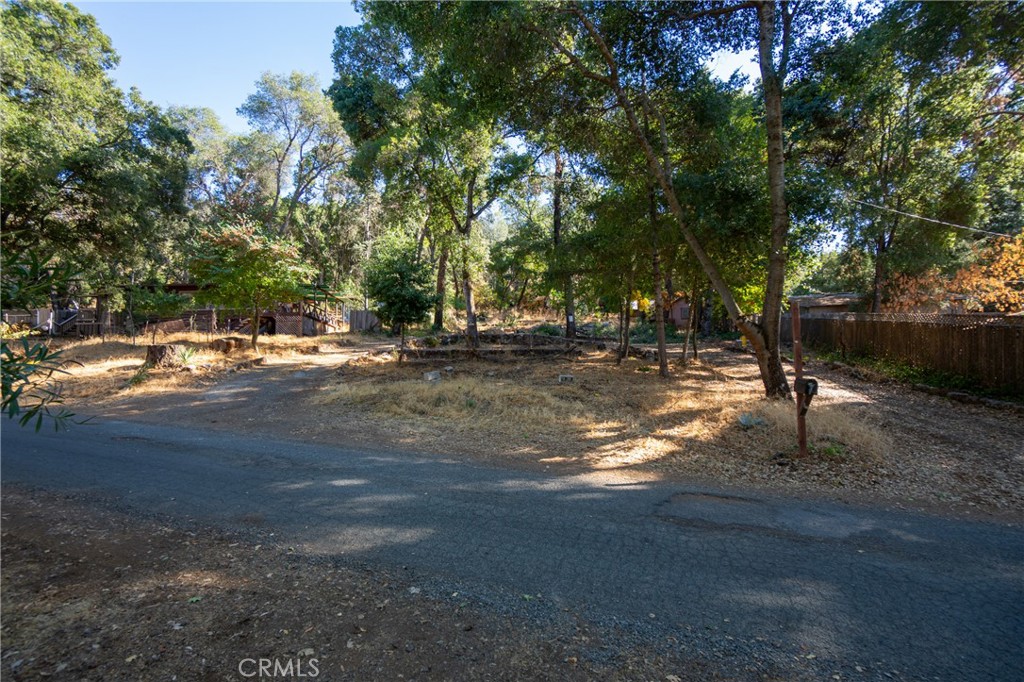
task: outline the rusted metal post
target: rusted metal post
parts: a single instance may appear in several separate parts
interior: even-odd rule
[[[792,319],[793,353],[794,372],[796,381],[794,385],[798,386],[803,376],[803,367],[801,335],[799,302],[791,299],[790,308]],[[799,456],[806,457],[808,453],[807,448],[807,437],[804,404],[805,396],[800,390],[796,390],[797,427]]]

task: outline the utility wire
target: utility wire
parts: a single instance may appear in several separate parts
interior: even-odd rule
[[[984,230],[982,229],[965,226],[922,216],[859,200],[848,197],[850,201],[878,209],[898,214],[933,223],[984,234],[1001,237],[1012,237],[1012,235]]]

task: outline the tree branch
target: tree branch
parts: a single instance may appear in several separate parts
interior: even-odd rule
[[[555,50],[568,59],[573,65],[584,77],[610,86],[611,82],[609,77],[601,75],[591,70],[585,66],[580,58],[564,47],[553,37],[540,30],[536,25],[528,24],[527,30],[539,36],[550,44]]]
[[[684,14],[681,9],[675,11],[676,17],[684,21],[692,21],[701,18],[706,18],[730,14],[745,9],[756,8],[757,2],[753,1],[749,1],[733,5],[726,6],[694,13],[690,14]]]

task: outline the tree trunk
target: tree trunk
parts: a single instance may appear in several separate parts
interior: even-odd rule
[[[688,312],[686,326],[686,334],[683,347],[683,361],[686,365],[688,347],[691,342],[691,335],[693,338],[693,346],[694,350],[693,355],[695,361],[697,359],[695,331],[696,318],[695,311],[697,307],[696,302],[697,290],[695,286],[692,292],[688,297]]]
[[[418,264],[422,257],[423,250],[425,241],[429,231],[429,224],[431,215],[429,206],[428,206],[426,218],[418,236],[417,243],[416,256],[415,260]]]
[[[252,349],[259,354],[258,342],[260,315],[260,306],[254,306],[251,318],[251,343]]]
[[[692,332],[692,336],[688,333],[688,340],[692,338],[693,359],[698,361],[697,333],[700,321],[702,306],[697,303],[699,292],[698,286],[694,285],[692,297],[694,302],[691,304],[689,312],[690,313],[688,322],[689,328]]]
[[[467,342],[470,348],[475,350],[479,348],[479,335],[473,297],[473,292],[468,260],[468,254],[464,254],[461,273],[463,293],[465,299],[466,313]]]
[[[657,210],[655,192],[653,184],[649,188],[649,205],[652,248],[652,274],[654,286],[655,323],[656,329],[659,364],[659,375],[668,379],[669,371],[667,354],[662,277],[660,259],[659,232],[657,222]]]
[[[885,265],[884,261],[886,254],[884,235],[876,239],[875,247],[874,272],[872,287],[872,299],[870,312],[875,313],[881,312],[882,289],[884,284],[885,276]]]
[[[438,270],[436,284],[436,299],[432,329],[435,331],[442,331],[444,323],[443,319],[445,304],[445,280],[449,253],[448,246],[442,248],[438,264]]]
[[[529,282],[529,278],[528,276],[524,278],[523,284],[521,288],[520,293],[515,304],[513,305],[514,309],[519,310],[521,307],[526,294]]]
[[[144,364],[151,367],[172,367],[181,365],[179,357],[181,346],[169,344],[158,345],[154,344],[147,347],[146,359]]]
[[[631,320],[631,312],[632,310],[630,297],[628,294],[625,302],[624,325],[620,325],[622,332],[622,341],[620,348],[617,364],[628,357],[630,346],[630,336],[629,336]]]
[[[469,257],[471,246],[472,227],[475,216],[474,207],[475,185],[476,177],[474,176],[468,183],[466,203],[466,213],[463,225],[463,235],[464,244],[461,273],[462,277],[462,285],[465,301],[466,310],[467,342],[469,347],[474,350],[479,349],[479,338],[469,262]]]
[[[625,325],[625,308],[620,300],[618,316],[617,346],[616,349],[616,364],[621,364],[622,358],[622,353],[624,345],[624,338],[623,333]]]
[[[564,292],[565,298],[566,324],[566,338],[575,338],[577,334],[577,328],[575,315],[574,290],[572,275],[567,275]]]
[[[773,49],[775,30],[775,5],[770,2],[762,2],[757,7],[759,26],[759,60],[764,96],[767,145],[770,208],[772,217],[768,277],[760,324],[750,326],[758,328],[756,350],[762,379],[767,397],[791,399],[790,388],[782,366],[779,341],[786,259],[787,242],[790,222],[785,194],[785,161],[783,141],[782,78],[773,61]]]
[[[96,296],[96,321],[100,330],[101,341],[105,341],[107,329],[106,319],[108,315],[107,304],[107,294],[101,294]],[[52,334],[52,326],[51,328],[51,336]]]
[[[553,242],[555,249],[555,260],[564,278],[563,286],[566,320],[566,328],[565,337],[570,338],[576,338],[576,327],[572,275],[565,271],[565,256],[562,246],[561,232],[562,218],[561,202],[563,181],[564,165],[560,150],[556,148],[554,157],[555,163],[552,207],[553,213]]]

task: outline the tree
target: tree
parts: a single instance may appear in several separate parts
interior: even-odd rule
[[[936,270],[949,274],[957,268],[977,233],[955,229],[954,224],[1013,234],[1024,220],[1024,129],[1019,125],[1020,75],[1024,60],[1017,38],[1024,23],[1024,8],[1018,3],[959,3],[945,7],[910,2],[887,5],[874,21],[823,54],[816,69],[806,75],[814,93],[806,100],[825,104],[822,110],[833,123],[833,137],[844,140],[830,160],[840,204],[834,212],[845,228],[848,247],[864,251],[874,271],[868,288],[872,311],[879,312],[896,291]]]
[[[364,282],[367,295],[376,302],[375,313],[383,324],[398,329],[401,337],[401,349],[404,350],[406,326],[425,321],[435,302],[431,272],[428,263],[415,259],[415,252],[407,248],[390,248],[377,255],[368,268]]]
[[[192,277],[201,288],[196,297],[199,302],[207,301],[250,312],[251,340],[252,349],[258,352],[258,340],[261,312],[278,304],[300,301],[304,296],[303,285],[308,283],[315,271],[299,260],[298,246],[280,237],[267,237],[252,223],[241,222],[203,231],[199,236],[190,265]]]
[[[387,8],[372,6],[367,12],[368,22],[359,28],[338,28],[334,54],[336,77],[329,91],[346,126],[359,146],[357,168],[385,183],[384,200],[398,203],[392,222],[408,226],[414,223],[420,245],[428,238],[438,265],[438,304],[442,305],[444,274],[451,265],[457,272],[466,314],[467,336],[472,347],[478,346],[478,337],[473,264],[479,223],[489,209],[501,198],[530,165],[533,159],[511,148],[503,122],[477,97],[456,82],[442,52],[434,51],[429,43],[415,41],[406,31],[390,22]],[[434,324],[442,321],[439,309]]]
[[[136,314],[146,317],[155,317],[158,321],[163,318],[176,317],[186,310],[192,299],[187,296],[171,291],[165,291],[161,285],[154,285],[149,288],[135,288],[131,295],[131,304],[133,320]],[[158,325],[153,322],[152,327],[152,342],[155,346]]]
[[[287,75],[275,75],[267,72],[256,82],[256,92],[249,96],[238,111],[257,132],[272,140],[271,152],[274,162],[273,191],[269,213],[271,220],[275,221],[279,235],[288,236],[296,208],[314,191],[317,181],[342,166],[349,155],[348,138],[329,98],[323,94],[315,77],[301,72],[293,72]],[[278,215],[282,200],[285,204],[283,217]]]
[[[516,73],[513,83],[528,82],[519,92],[535,92],[556,87],[568,103],[598,111],[619,110],[629,134],[673,217],[677,229],[714,288],[733,322],[752,341],[767,396],[788,396],[790,392],[777,345],[789,234],[789,216],[785,193],[781,97],[789,60],[799,35],[815,32],[815,21],[833,18],[823,14],[796,16],[797,3],[776,3],[762,2],[684,4],[680,3],[556,3],[456,3],[436,5],[409,3],[373,6],[373,12],[435,49],[475,87],[496,71]],[[716,259],[695,232],[692,217],[675,192],[670,144],[663,123],[666,111],[651,94],[683,90],[700,59],[685,59],[685,55],[753,44],[760,52],[765,119],[769,212],[766,286],[759,319],[742,310]]]
[[[65,363],[61,357],[61,351],[52,351],[46,343],[35,341],[25,334],[20,339],[10,338],[5,329],[0,341],[0,411],[24,426],[34,421],[36,431],[40,430],[45,419],[52,419],[55,429],[66,428],[68,422],[75,414],[60,406],[63,401],[60,384],[53,376],[64,372]],[[70,273],[66,268],[54,267],[33,253],[23,256],[5,250],[0,278],[0,305],[6,310],[22,308],[31,309],[47,302],[53,287],[66,280]]]
[[[187,157],[192,148],[185,132],[172,124],[165,114],[133,90],[126,95],[114,85],[106,72],[117,63],[117,55],[93,19],[68,5],[42,0],[5,3],[2,16],[3,92],[0,101],[0,134],[3,192],[0,198],[3,249],[23,253],[48,253],[61,262],[72,264],[84,285],[104,294],[122,285],[128,270],[161,268],[171,257],[171,248],[186,210]]]
[[[969,297],[982,305],[984,309],[995,312],[1020,313],[1024,308],[1024,232],[1013,238],[1001,238],[979,251],[977,261],[957,272],[949,286],[951,292]]]

